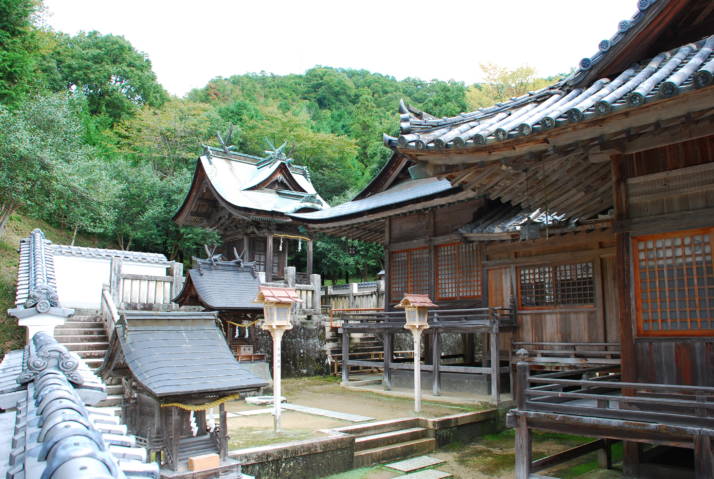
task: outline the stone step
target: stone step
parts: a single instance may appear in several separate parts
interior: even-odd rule
[[[103,362],[103,356],[100,358],[82,358],[87,366],[91,369],[97,369],[102,366]]]
[[[97,321],[68,321],[63,325],[55,327],[55,331],[62,331],[65,329],[74,329],[79,328],[83,329],[85,328],[96,329],[100,329],[104,330],[104,323]]]
[[[105,337],[106,333],[103,327],[86,327],[81,325],[70,327],[68,327],[64,326],[55,328],[55,337],[69,335],[101,335]]]
[[[122,394],[114,394],[112,395],[108,395],[106,399],[97,404],[96,407],[109,407],[120,406],[122,402]]]
[[[108,395],[121,395],[123,392],[123,386],[120,384],[115,384],[113,385],[107,385],[106,387],[106,391]]]
[[[359,437],[355,440],[355,451],[359,451],[381,447],[399,443],[407,442],[427,437],[428,429],[421,427],[404,429],[375,434]]]
[[[63,344],[90,343],[108,343],[107,336],[103,334],[89,335],[61,335],[55,334],[55,339],[59,342]]]
[[[62,342],[62,343],[69,351],[73,351],[78,353],[81,351],[95,351],[100,350],[107,351],[109,344],[107,341],[102,341],[100,342],[72,342],[68,343]]]
[[[87,363],[87,360],[99,360],[100,362],[98,366],[93,366],[88,363],[88,367],[93,368],[99,367],[103,361],[103,359],[106,353],[106,349],[102,350],[94,350],[76,351],[77,355]]]
[[[412,428],[421,427],[421,424],[419,418],[399,418],[395,419],[391,419],[362,424],[348,426],[337,428],[338,431],[360,437],[368,436],[378,434],[395,431]]]
[[[100,322],[102,321],[100,316],[98,315],[78,315],[76,314],[72,316],[71,315],[67,322]]]
[[[436,440],[433,438],[424,438],[411,441],[355,452],[354,457],[354,468],[359,468],[400,458],[404,458],[416,455],[427,453],[436,450]]]

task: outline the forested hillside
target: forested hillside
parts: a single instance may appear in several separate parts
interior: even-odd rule
[[[215,233],[173,225],[171,219],[184,197],[202,144],[216,144],[216,134],[234,126],[233,143],[240,151],[262,156],[269,140],[276,145],[286,141],[289,155],[310,168],[314,184],[326,200],[333,204],[348,199],[363,187],[385,162],[391,152],[382,145],[382,133],[396,134],[398,127],[397,107],[400,99],[435,115],[453,115],[533,89],[552,80],[534,79],[532,69],[507,70],[485,65],[486,83],[468,86],[454,81],[403,79],[363,71],[316,66],[303,74],[279,76],[264,72],[217,79],[179,99],[168,94],[158,82],[148,58],[120,36],[91,32],[72,36],[38,27],[39,0],[4,0],[0,4],[0,237],[9,218],[15,212],[45,221],[72,234],[90,234],[108,244],[127,249],[162,252],[173,259],[187,261],[207,243],[216,242]],[[373,274],[380,269],[380,251],[375,246],[324,238],[316,243],[316,270],[331,278]]]

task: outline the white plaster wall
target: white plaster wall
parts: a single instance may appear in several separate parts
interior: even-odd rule
[[[66,256],[54,255],[54,261],[57,287],[60,304],[66,308],[99,309],[100,305],[101,292],[103,284],[109,284],[110,268],[110,258],[91,258],[75,256]],[[130,274],[165,275],[167,268],[162,265],[137,263],[124,261],[122,267],[123,273]]]

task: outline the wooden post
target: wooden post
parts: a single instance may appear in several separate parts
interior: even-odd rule
[[[714,461],[711,437],[700,433],[695,436],[694,443],[695,479],[705,479],[714,477]]]
[[[433,395],[438,396],[440,395],[441,387],[440,366],[441,352],[442,347],[439,329],[434,329],[432,335],[432,356],[433,378],[432,391]]]
[[[529,364],[523,361],[518,361],[516,368],[515,394],[516,406],[517,410],[525,410],[526,400],[526,389],[528,388]]]
[[[392,390],[392,376],[391,365],[393,353],[393,333],[389,332],[385,332],[383,335],[383,364],[384,368],[383,375],[383,386],[385,390]]]
[[[489,314],[491,323],[490,340],[491,391],[491,398],[494,404],[498,405],[500,401],[500,369],[499,346],[499,326],[498,322],[494,317],[494,313],[493,309],[489,309]]]
[[[219,406],[220,434],[220,459],[223,460],[227,457],[227,445],[229,437],[228,433],[227,422],[227,413],[225,407],[225,403],[221,403]]]
[[[321,276],[318,274],[311,274],[309,278],[313,293],[312,297],[313,301],[312,308],[315,310],[316,314],[320,314],[321,310]]]
[[[626,477],[639,477],[640,453],[640,443],[628,441],[623,441],[623,472]]]
[[[285,271],[284,278],[288,287],[294,288],[296,283],[296,268],[293,266],[289,266],[285,268]],[[304,305],[307,306],[309,305]]]
[[[414,411],[417,413],[421,412],[421,394],[422,396],[421,387],[421,339],[422,331],[419,329],[412,329],[411,331],[413,336],[414,350],[414,364],[413,368],[414,372]]]
[[[530,475],[532,456],[531,441],[531,436],[526,417],[518,415],[516,419],[515,452],[515,479],[529,479]]]
[[[178,296],[183,286],[183,264],[179,262],[172,262],[172,263],[169,269],[169,275],[172,276],[172,280],[171,301]]]
[[[244,236],[243,239],[243,246],[242,259],[247,262],[252,260],[250,254],[250,239],[248,236]]]
[[[110,278],[109,282],[111,297],[117,307],[121,307],[121,279],[122,263],[122,259],[117,257],[112,257],[110,264]]]
[[[602,440],[602,448],[597,451],[597,461],[600,468],[608,469],[612,469],[612,440],[606,438]]]
[[[170,432],[171,440],[168,446],[171,451],[171,461],[170,468],[174,470],[178,470],[178,450],[180,433],[179,435],[180,418],[178,407],[171,407],[170,426],[171,434]]]
[[[391,222],[391,218],[386,218],[384,221],[385,225],[384,252],[384,280],[385,284],[384,297],[384,310],[389,311],[391,300],[391,279],[390,250]]]
[[[269,232],[266,236],[266,242],[265,265],[265,272],[266,282],[272,282],[273,266],[273,234]]]
[[[474,333],[462,333],[463,355],[465,365],[473,362],[474,360],[475,345],[474,340]]]
[[[307,246],[306,271],[308,275],[312,275],[313,269],[313,242],[314,241],[311,240],[307,241]]]
[[[343,326],[342,331],[342,385],[349,385],[349,364],[348,366],[349,358],[349,333]]]

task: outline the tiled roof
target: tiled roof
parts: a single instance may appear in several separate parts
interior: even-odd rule
[[[296,213],[289,215],[293,218],[300,220],[315,221],[336,219],[365,213],[382,207],[393,206],[418,199],[424,199],[434,195],[445,194],[449,192],[456,192],[460,189],[453,187],[447,179],[426,178],[406,181],[387,190],[359,200],[349,201],[333,207],[308,213]]]
[[[193,304],[188,295],[194,288],[201,304],[212,310],[258,310],[262,309],[254,300],[258,292],[260,282],[252,266],[245,266],[239,261],[214,261],[194,258],[195,268],[189,270],[182,290],[174,301],[182,305]]]
[[[484,146],[538,133],[562,126],[632,108],[671,97],[686,91],[711,85],[714,72],[714,37],[709,37],[696,43],[688,44],[674,50],[662,53],[649,60],[632,65],[613,79],[603,78],[584,88],[570,86],[567,79],[554,85],[493,106],[454,117],[437,119],[401,104],[401,135],[397,138],[385,136],[385,142],[388,146],[406,149],[427,150],[442,150]]]
[[[185,395],[209,395],[219,393],[230,394],[245,390],[254,390],[266,385],[265,381],[255,376],[236,361],[228,347],[225,338],[216,323],[217,313],[174,312],[170,313],[154,312],[124,312],[117,325],[108,356],[120,353],[134,378],[151,394],[158,398]]]
[[[20,242],[20,254],[18,270],[15,308],[8,310],[8,314],[19,318],[23,318],[37,314],[49,314],[67,317],[75,312],[70,309],[62,308],[57,292],[52,243],[46,239],[44,233],[39,229],[34,229],[29,236]]]
[[[7,385],[14,380],[16,384],[15,391],[7,391],[6,386],[0,394],[0,400],[6,412],[0,415],[0,435],[6,439],[0,450],[0,476],[10,479],[113,478],[159,477],[158,463],[146,464],[146,453],[144,449],[134,447],[134,437],[126,435],[126,426],[120,424],[118,417],[102,408],[92,408],[87,404],[94,404],[107,395],[95,395],[90,401],[82,392],[88,385],[83,374],[79,373],[82,361],[45,333],[37,333],[24,351],[15,351],[8,354],[0,365],[0,383]],[[95,378],[96,384],[102,384]]]
[[[156,264],[168,264],[168,260],[165,255],[158,253],[152,253],[133,251],[84,247],[65,245],[53,245],[52,248],[54,255],[61,256],[74,256],[90,258],[109,259],[116,257],[126,261]]]
[[[257,302],[272,303],[293,303],[302,302],[294,288],[265,286],[260,286],[256,300]]]
[[[399,308],[412,307],[418,307],[433,308],[438,306],[433,303],[427,294],[409,294],[407,293],[395,307]]]

